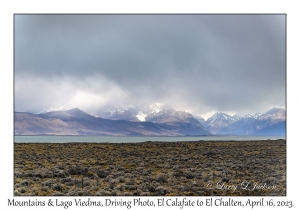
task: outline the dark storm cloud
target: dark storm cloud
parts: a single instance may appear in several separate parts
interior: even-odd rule
[[[285,15],[280,15],[15,15],[15,64],[16,88],[15,92],[16,110],[25,111],[30,108],[36,111],[48,109],[52,107],[77,107],[81,105],[87,109],[93,109],[104,104],[125,101],[131,103],[147,103],[160,102],[199,114],[204,114],[210,110],[221,111],[244,112],[265,110],[274,106],[284,106],[285,102]],[[44,99],[45,94],[52,97]],[[69,98],[67,102],[61,99]],[[29,89],[27,83],[31,84]],[[39,99],[35,97],[41,95]]]

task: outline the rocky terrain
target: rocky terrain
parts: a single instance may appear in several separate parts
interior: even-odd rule
[[[54,111],[45,113],[37,114],[22,112],[15,112],[14,125],[15,135],[71,135],[104,136],[189,136],[218,135],[234,135],[259,136],[263,135],[276,136],[286,136],[286,114],[284,109],[274,108],[265,113],[257,115],[246,115],[242,117],[228,115],[225,113],[217,113],[206,120],[200,117],[195,117],[190,113],[182,111],[177,111],[171,108],[167,108],[159,106],[155,107],[145,108],[136,115],[137,110],[133,108],[126,109],[119,109],[115,111],[111,110],[112,115],[104,115],[109,118],[106,119],[88,114],[77,108],[64,111]]]
[[[266,140],[264,141],[205,141],[183,142],[154,142],[132,143],[15,143],[14,148],[14,196],[21,196],[29,195],[36,196],[55,196],[59,195],[66,196],[143,196],[152,195],[165,196],[211,196],[215,195],[230,196],[240,195],[245,196],[263,196],[267,195],[278,196],[286,196],[286,140]]]
[[[231,116],[224,113],[217,113],[212,116],[205,121],[204,126],[206,130],[213,134],[220,134],[220,135],[224,134],[231,135],[229,134],[240,135],[271,135],[286,136],[286,113],[284,109],[278,108],[274,108],[262,114],[250,115],[249,114],[242,117],[235,116]]]
[[[210,133],[204,129],[197,120],[198,124],[193,124],[189,122],[160,123],[148,122],[137,122],[122,120],[117,120],[105,119],[93,116],[86,113],[79,109],[75,108],[70,110],[62,111],[56,111],[39,114],[35,114],[22,112],[15,112],[14,125],[15,135],[72,135],[105,136],[174,136],[197,135],[209,135]]]
[[[258,112],[254,115],[248,114],[239,116],[237,115],[232,116],[225,113],[219,112],[214,114],[206,120],[202,117],[198,115],[193,115],[188,112],[176,110],[166,105],[158,103],[140,106],[128,105],[121,107],[107,106],[109,107],[102,107],[97,114],[99,116],[106,119],[136,121],[144,121],[156,123],[161,123],[171,125],[178,125],[188,123],[194,126],[200,127],[210,133],[214,135],[268,135],[285,136],[286,132],[286,114],[285,109],[279,108],[274,108],[263,113]],[[192,135],[191,133],[186,135]]]

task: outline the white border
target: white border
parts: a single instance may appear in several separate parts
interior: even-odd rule
[[[295,1],[261,1],[256,0],[246,1],[235,0],[227,1],[222,0],[214,1],[157,1],[142,1],[138,0],[130,1],[91,1],[87,0],[82,2],[54,0],[50,1],[27,0],[27,1],[16,0],[14,1],[2,0],[0,4],[1,16],[0,20],[1,28],[0,50],[1,54],[0,59],[0,89],[1,95],[0,122],[1,156],[0,160],[1,168],[1,176],[0,205],[1,209],[13,208],[7,206],[8,199],[13,199],[13,110],[13,14],[16,13],[287,13],[287,127],[287,178],[287,197],[275,197],[273,201],[280,200],[292,200],[294,210],[299,204],[298,194],[299,184],[298,178],[299,166],[298,168],[299,140],[297,134],[300,116],[299,115],[299,78],[298,74],[300,57],[299,32],[300,19],[298,5]],[[19,200],[37,199],[47,201],[49,197],[15,197]],[[45,207],[41,209],[63,209],[63,207]],[[233,197],[237,200],[241,200],[246,201],[248,197]],[[59,198],[66,200],[74,199],[69,197]],[[252,200],[259,200],[259,197],[251,197]],[[72,206],[68,209],[83,209]],[[258,207],[254,209],[269,209],[265,207]],[[32,209],[32,207],[22,207],[22,209]],[[184,207],[184,209],[196,209],[194,208],[188,208]],[[127,209],[123,207],[116,209]],[[265,199],[270,199],[270,197],[265,197]],[[207,198],[200,197],[203,200]],[[207,209],[203,207],[200,209]]]

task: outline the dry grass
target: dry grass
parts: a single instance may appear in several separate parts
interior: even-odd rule
[[[282,140],[275,141],[208,141],[186,142],[155,142],[133,143],[66,143],[62,144],[48,143],[15,143],[14,162],[14,189],[15,195],[39,195],[43,196],[56,195],[78,195],[91,196],[95,195],[112,196],[125,196],[164,195],[175,196],[182,195],[187,196],[210,195],[286,195],[286,141]],[[266,186],[275,186],[275,189],[260,189],[252,190],[255,184],[266,184]],[[246,190],[240,188],[243,182],[249,184]],[[225,188],[225,186],[240,186],[235,190]],[[223,187],[217,186],[217,183],[225,185]],[[212,189],[207,186],[211,183]]]

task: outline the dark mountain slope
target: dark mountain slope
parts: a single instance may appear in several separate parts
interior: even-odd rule
[[[73,109],[65,111],[56,111],[35,115],[35,114],[15,112],[15,134],[18,135],[98,135],[121,136],[171,136],[194,135],[203,135],[210,134],[201,128],[187,123],[183,123],[180,125],[167,125],[149,122],[135,122],[123,120],[109,120],[92,116],[78,109]]]

